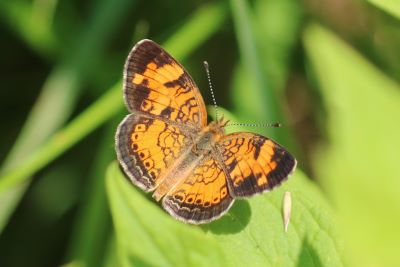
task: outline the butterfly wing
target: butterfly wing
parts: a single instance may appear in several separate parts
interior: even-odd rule
[[[143,40],[137,43],[130,53],[125,63],[124,76],[124,97],[126,105],[130,112],[135,113],[139,112],[143,113],[200,129],[207,125],[207,115],[205,105],[202,97],[196,85],[193,80],[184,68],[176,60],[157,44],[150,40]]]
[[[218,161],[209,156],[202,161],[184,181],[173,188],[163,199],[162,205],[172,216],[182,221],[196,224],[207,223],[220,217],[228,211],[234,200],[229,193],[226,175]]]
[[[165,121],[140,115],[130,114],[119,125],[116,135],[116,150],[118,159],[122,167],[133,183],[146,191],[150,191],[154,190],[159,181],[161,175],[179,155],[191,140],[183,130],[176,126],[172,125]]]
[[[272,140],[257,134],[249,133],[233,133],[223,137],[218,144],[219,149],[227,172],[230,176],[228,181],[232,190],[231,195],[235,197],[247,197],[261,192],[268,191],[281,184],[293,171],[296,165],[296,161],[294,157],[281,146]]]

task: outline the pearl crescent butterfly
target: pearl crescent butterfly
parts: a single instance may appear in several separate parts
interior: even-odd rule
[[[142,40],[135,45],[129,54],[125,64],[123,81],[123,91],[125,103],[130,113],[120,124],[116,133],[116,151],[118,159],[125,173],[135,185],[147,192],[153,192],[153,197],[158,201],[162,201],[163,208],[175,218],[187,223],[198,224],[211,222],[223,216],[233,204],[235,198],[246,198],[272,189],[282,183],[295,168],[297,160],[281,146],[269,138],[251,132],[223,133],[227,122],[222,119],[207,124],[207,114],[205,104],[197,86],[183,66],[157,44],[150,40]]]

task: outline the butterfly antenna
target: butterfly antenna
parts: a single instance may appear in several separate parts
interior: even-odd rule
[[[203,63],[205,68],[209,85],[210,90],[211,92],[212,100],[214,105],[215,113],[215,120],[218,121],[218,108],[212,86],[210,74],[209,69],[209,65],[207,61],[204,61]]]
[[[273,128],[278,128],[282,127],[281,123],[232,123],[225,126],[237,126],[254,127],[263,127],[268,128],[272,127]]]

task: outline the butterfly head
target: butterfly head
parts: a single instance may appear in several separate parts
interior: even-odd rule
[[[212,133],[217,136],[222,136],[225,132],[225,127],[229,122],[229,120],[226,120],[223,116],[215,121],[213,121],[209,124],[208,129],[209,132]]]

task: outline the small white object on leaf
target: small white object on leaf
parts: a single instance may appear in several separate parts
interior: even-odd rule
[[[283,198],[283,208],[284,226],[285,232],[287,232],[288,226],[290,221],[291,211],[291,203],[292,205],[291,197],[291,193],[287,191],[286,191]]]

